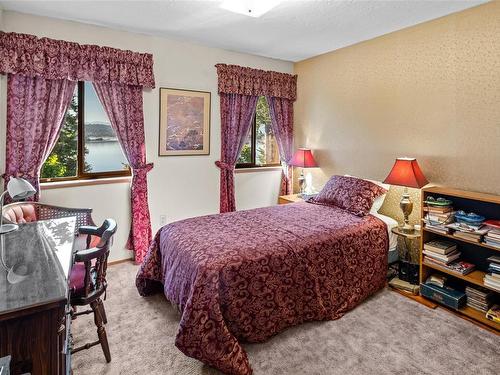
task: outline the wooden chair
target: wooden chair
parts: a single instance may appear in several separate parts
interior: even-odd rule
[[[4,219],[9,222],[16,224],[23,224],[29,222],[67,217],[72,216],[76,217],[77,222],[76,227],[76,234],[78,234],[78,228],[81,226],[95,226],[91,215],[93,210],[89,208],[72,208],[49,205],[36,202],[16,202],[4,206],[2,212]]]
[[[50,205],[34,202],[16,202],[3,206],[2,215],[5,222],[21,225],[27,223],[42,220],[47,220],[73,216],[76,218],[75,234],[75,250],[87,248],[90,246],[96,246],[100,239],[95,236],[91,237],[81,235],[78,229],[82,226],[95,226],[92,216],[92,208],[73,208]]]
[[[104,324],[107,324],[107,318],[101,296],[105,296],[107,285],[106,279],[107,261],[110,249],[110,244],[117,228],[116,222],[112,219],[106,219],[101,227],[83,226],[79,227],[79,233],[88,237],[95,236],[100,238],[99,243],[94,247],[80,250],[75,253],[75,263],[72,269],[70,277],[70,284],[71,292],[70,303],[72,306],[72,320],[80,315],[94,313],[94,321],[97,328],[98,340],[94,342],[85,344],[72,350],[72,354],[99,344],[100,344],[107,362],[111,362],[111,357],[106,333]],[[79,312],[76,311],[77,306],[85,306],[90,304],[90,309]]]

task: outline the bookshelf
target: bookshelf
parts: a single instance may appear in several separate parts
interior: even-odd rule
[[[483,243],[457,237],[451,234],[446,234],[423,227],[420,248],[420,282],[424,283],[428,276],[435,273],[444,274],[458,287],[465,287],[468,283],[491,290],[495,293],[496,303],[500,303],[500,293],[492,288],[484,285],[483,280],[487,266],[486,258],[493,255],[499,255],[500,249]],[[421,199],[421,214],[422,224],[424,224],[425,210],[424,202],[428,196],[444,197],[453,201],[454,210],[463,210],[467,212],[474,212],[489,218],[495,218],[500,219],[500,196],[482,193],[465,191],[443,187],[430,187],[422,190]],[[456,242],[462,254],[461,259],[476,264],[476,270],[466,275],[456,273],[439,266],[423,260],[423,244],[434,239],[445,239]],[[471,321],[488,328],[496,333],[500,333],[500,324],[487,319],[484,313],[470,307],[465,306],[457,311],[441,305],[445,309],[449,310]]]

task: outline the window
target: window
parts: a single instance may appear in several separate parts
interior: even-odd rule
[[[237,162],[236,168],[275,166],[280,165],[278,146],[272,129],[268,103],[265,97],[262,96],[258,98],[255,116],[250,130]]]
[[[57,143],[42,167],[41,176],[42,182],[54,181],[122,176],[130,176],[129,166],[119,143],[115,132],[98,98],[93,86],[90,82],[79,82],[67,111],[65,117]]]

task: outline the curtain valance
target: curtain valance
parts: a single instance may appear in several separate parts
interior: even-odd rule
[[[218,92],[220,93],[275,97],[287,99],[295,101],[296,97],[296,86],[297,76],[290,74],[271,71],[267,71],[234,65],[218,64],[216,65],[218,76]]]
[[[81,80],[106,83],[117,83],[154,88],[155,84],[153,70],[153,55],[146,53],[137,53],[131,51],[93,45],[82,45],[77,43],[38,37],[26,34],[0,32],[0,74],[20,74],[28,76],[41,76],[47,79],[67,79],[75,81]]]

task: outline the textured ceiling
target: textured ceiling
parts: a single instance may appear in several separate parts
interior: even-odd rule
[[[483,1],[411,0],[401,1],[363,1],[359,0],[341,1],[285,1],[258,19],[229,12],[219,7],[221,1],[82,1],[75,0],[65,1],[0,1],[0,6],[7,10],[78,21],[131,31],[179,38],[229,50],[248,53],[292,61],[298,61],[353,44],[487,2]]]

